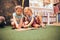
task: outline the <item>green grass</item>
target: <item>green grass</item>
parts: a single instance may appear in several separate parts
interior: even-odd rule
[[[0,28],[0,40],[60,40],[60,27],[58,26],[47,26],[47,28],[46,29],[42,28],[40,28],[37,30],[33,30],[21,31],[12,30],[10,26],[6,26],[5,28]]]

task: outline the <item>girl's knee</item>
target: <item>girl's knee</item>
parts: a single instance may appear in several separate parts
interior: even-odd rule
[[[15,25],[15,23],[13,22],[11,22],[11,25]]]

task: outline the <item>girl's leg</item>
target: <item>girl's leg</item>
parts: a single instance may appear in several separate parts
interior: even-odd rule
[[[33,24],[32,26],[35,28],[39,28],[41,26],[38,24]]]
[[[15,23],[13,22],[11,22],[12,28],[15,29],[16,27]]]

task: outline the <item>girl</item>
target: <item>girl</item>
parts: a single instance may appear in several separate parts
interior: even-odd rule
[[[25,7],[24,12],[25,16],[26,15],[28,22],[28,24],[23,26],[25,27],[32,26],[32,27],[37,28],[40,26],[40,21],[37,16],[35,16],[32,12],[32,11],[29,7]]]
[[[21,28],[22,26],[23,20],[22,22],[23,15],[22,11],[23,11],[22,7],[18,5],[18,6],[15,7],[15,12],[13,14],[13,22],[11,23],[14,29],[15,28]]]

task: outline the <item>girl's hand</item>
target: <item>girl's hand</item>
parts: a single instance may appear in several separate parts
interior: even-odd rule
[[[17,30],[19,26],[17,24],[16,26]]]
[[[25,28],[29,26],[25,25],[24,25]]]
[[[20,25],[16,25],[17,30],[18,29],[21,28]]]
[[[29,24],[28,23],[28,21],[24,22],[25,25]]]

